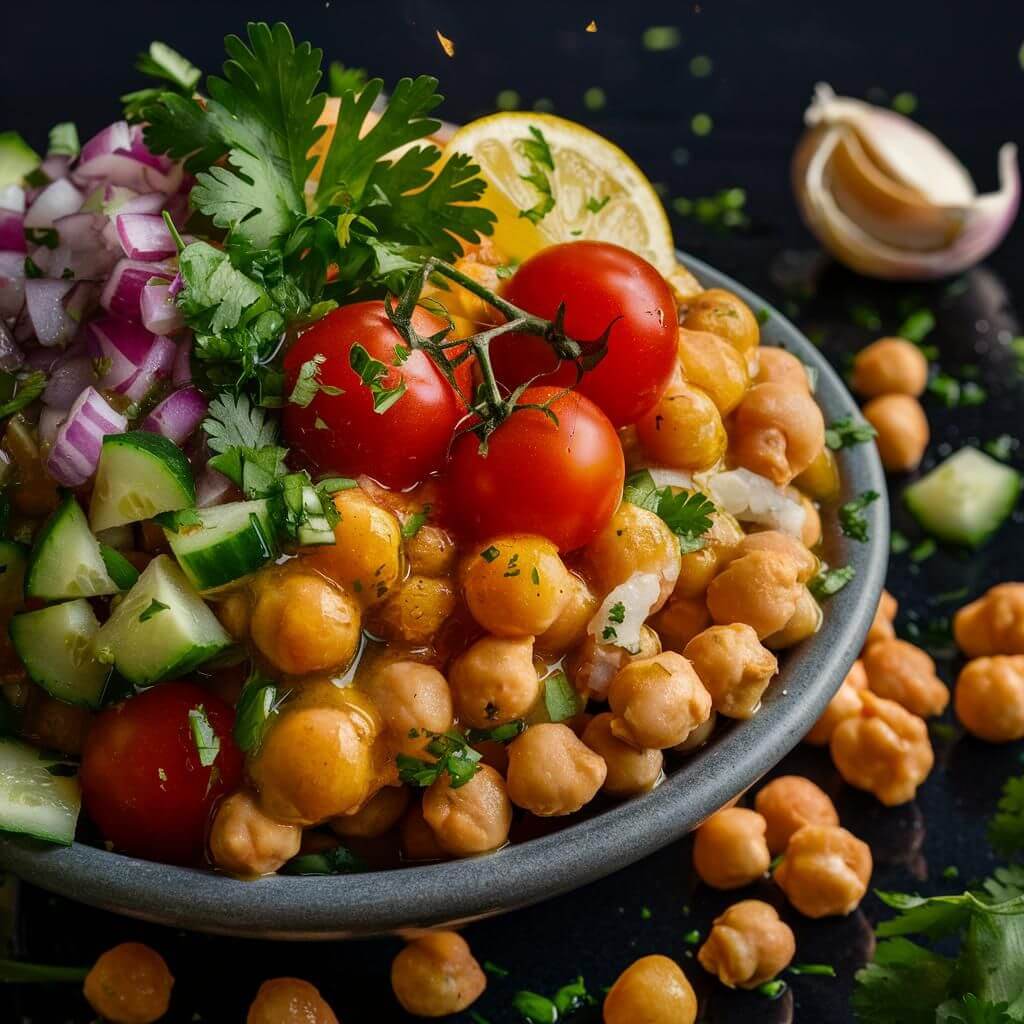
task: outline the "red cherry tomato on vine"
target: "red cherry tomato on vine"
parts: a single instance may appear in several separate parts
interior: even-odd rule
[[[107,709],[95,719],[84,744],[80,772],[83,802],[87,813],[107,840],[123,853],[168,863],[193,864],[202,861],[209,815],[218,798],[238,788],[243,775],[243,756],[232,738],[234,710],[200,686],[184,682],[162,683],[131,699]],[[211,766],[202,766],[188,712],[201,707],[219,740],[219,750]]]
[[[505,296],[511,303],[536,315],[552,320],[560,303],[565,305],[565,331],[580,342],[597,340],[613,320],[606,355],[582,380],[577,389],[597,404],[617,427],[633,423],[658,402],[677,366],[678,323],[676,306],[669,287],[659,272],[639,256],[619,246],[595,241],[579,241],[550,246],[524,261],[510,281]],[[549,345],[535,335],[509,334],[496,337],[489,348],[498,380],[510,389],[544,373],[537,383],[570,386],[576,381],[576,368],[570,364],[559,365]]]
[[[527,388],[519,404],[543,404],[558,396],[549,407],[558,419],[556,424],[544,412],[534,409],[516,411],[489,436],[487,455],[480,454],[478,436],[468,432],[455,443],[446,476],[450,513],[464,532],[478,539],[505,533],[532,533],[547,537],[565,552],[583,546],[607,524],[620,502],[624,479],[624,456],[614,426],[595,404],[580,394],[552,387]]]
[[[465,415],[464,401],[425,352],[410,350],[390,320],[382,301],[368,301],[337,308],[302,334],[284,358],[285,396],[291,395],[303,365],[318,359],[317,379],[322,386],[306,407],[287,401],[283,410],[284,433],[288,443],[322,471],[354,475],[365,474],[389,487],[403,489],[422,480],[444,463],[456,424]],[[382,364],[370,385],[352,368],[352,352],[358,344],[370,359]],[[444,326],[441,321],[418,307],[412,318],[417,332],[429,336]],[[460,367],[460,386],[469,393],[469,363]],[[405,391],[396,399],[389,398],[402,386]],[[363,376],[372,376],[372,370],[363,370]]]

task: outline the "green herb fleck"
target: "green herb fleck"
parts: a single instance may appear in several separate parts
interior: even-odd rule
[[[915,563],[920,563],[925,561],[934,555],[937,550],[937,544],[933,538],[927,537],[913,547],[909,554],[910,560]]]
[[[168,609],[168,605],[154,598],[147,607],[139,614],[138,619],[140,623],[148,621],[161,612]]]
[[[651,909],[647,906],[642,906],[640,912],[640,916],[641,920],[646,921],[651,920],[653,916]]]
[[[300,855],[287,862],[280,870],[284,875],[336,875],[358,873],[368,870],[368,866],[363,859],[343,845],[339,845],[320,853]]]
[[[605,196],[600,199],[592,196],[587,199],[585,207],[590,213],[595,214],[601,211],[607,204],[610,200],[610,196]]]
[[[701,940],[701,935],[700,931],[696,929],[692,929],[683,935],[683,942],[690,946],[694,946],[699,944]]]
[[[833,452],[871,441],[876,435],[876,428],[865,422],[856,422],[852,416],[846,416],[830,424],[825,433],[825,443]]]
[[[692,133],[701,137],[709,135],[713,129],[713,119],[706,113],[696,113],[691,119],[690,125]]]
[[[788,987],[785,981],[777,978],[776,980],[768,981],[757,987],[756,991],[767,998],[774,1000],[782,996]]]
[[[432,785],[442,774],[447,773],[450,787],[455,790],[469,782],[477,772],[481,755],[468,744],[466,738],[454,729],[442,734],[430,733],[431,739],[424,749],[435,758],[434,762],[425,761],[418,757],[399,754],[396,759],[400,780],[410,785],[423,788]]]
[[[509,970],[489,960],[485,960],[482,965],[485,972],[497,978],[504,978],[509,976],[510,972]]]
[[[808,587],[814,597],[820,600],[833,595],[840,591],[854,579],[857,571],[850,565],[834,569],[823,569],[808,583]]]
[[[1024,852],[1024,775],[1008,779],[1004,785],[996,812],[988,826],[988,839],[997,852],[1005,856],[1012,856]]]
[[[80,151],[80,144],[77,129],[74,123],[64,122],[56,125],[52,128],[49,134],[48,155],[58,155],[72,157],[77,157]]]
[[[843,533],[852,539],[865,543],[869,537],[867,518],[863,513],[866,508],[879,499],[880,495],[873,490],[869,490],[841,506],[838,513],[840,525]]]
[[[942,870],[942,878],[946,880],[954,880],[958,878],[960,874],[958,866],[950,865]]]
[[[896,94],[893,98],[891,104],[892,108],[897,112],[907,116],[913,114],[919,104],[917,98],[913,93],[904,91]]]
[[[716,508],[712,501],[700,492],[682,492],[675,494],[669,486],[658,489],[649,470],[642,470],[628,477],[624,487],[623,500],[652,512],[659,516],[679,538],[681,551],[685,554],[702,549],[706,546],[705,534],[711,529]]]
[[[431,511],[431,505],[428,503],[407,518],[402,524],[401,531],[403,538],[410,539],[416,536],[419,531],[427,522]]]
[[[901,554],[909,550],[910,546],[910,541],[900,530],[893,530],[891,534],[890,543],[890,549],[892,554]]]
[[[793,964],[788,969],[789,973],[800,976],[821,976],[835,978],[836,974],[835,968],[831,965],[827,964]]]
[[[869,331],[879,331],[882,327],[882,320],[880,314],[875,308],[862,304],[854,304],[849,309],[849,314],[852,322],[857,326]]]
[[[550,721],[558,723],[574,718],[586,707],[586,701],[575,689],[563,671],[557,671],[548,676],[544,681],[544,695],[545,705]]]
[[[220,747],[220,739],[210,723],[203,704],[189,710],[188,716],[192,739],[199,757],[200,764],[204,767],[209,767],[213,765],[219,753]]]
[[[495,101],[496,108],[500,110],[516,110],[520,105],[520,94],[516,91],[512,89],[506,89],[500,91],[497,95]]]
[[[527,160],[530,169],[528,174],[520,175],[522,179],[533,186],[539,195],[533,207],[519,211],[519,216],[524,217],[536,225],[556,206],[548,171],[554,171],[554,161],[546,139],[541,130],[534,126],[527,127],[532,138],[517,140],[516,146],[521,155]]]
[[[934,314],[929,309],[920,309],[911,313],[900,326],[897,333],[900,337],[919,345],[924,339],[936,327],[936,320]]]
[[[584,93],[583,98],[584,106],[591,111],[597,111],[603,109],[606,104],[606,95],[602,88],[595,86],[587,89]]]
[[[480,552],[480,557],[483,558],[486,562],[490,563],[499,557],[500,551],[496,546],[492,545]]]
[[[406,386],[404,379],[399,377],[398,382],[391,386],[386,386],[385,381],[391,371],[384,363],[371,357],[365,348],[360,343],[354,343],[350,349],[349,362],[352,369],[359,377],[364,386],[368,387],[372,395],[374,412],[384,414],[405,394]]]
[[[983,443],[983,450],[992,457],[1005,462],[1009,461],[1015,451],[1020,447],[1019,439],[1007,434],[1003,434],[998,437]]]
[[[667,25],[648,26],[643,32],[641,39],[643,47],[648,51],[659,52],[670,50],[679,46],[681,42],[681,34],[678,27]]]
[[[689,63],[689,71],[692,76],[698,78],[702,78],[710,76],[713,70],[713,63],[710,57],[703,55],[697,55],[692,58]]]

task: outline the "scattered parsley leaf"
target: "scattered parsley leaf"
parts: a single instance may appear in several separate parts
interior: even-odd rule
[[[947,408],[969,407],[983,404],[988,399],[987,391],[975,381],[967,380],[962,382],[945,373],[940,373],[929,381],[927,387],[929,392],[939,398]]]
[[[544,697],[545,705],[550,721],[557,723],[567,721],[580,713],[586,707],[586,700],[576,690],[563,671],[557,671],[548,676],[544,681]]]
[[[911,549],[908,557],[913,563],[918,564],[925,561],[934,555],[937,550],[937,543],[932,537],[926,537]]]
[[[539,198],[533,207],[519,211],[519,216],[524,217],[534,224],[538,224],[556,205],[548,173],[555,168],[553,157],[546,139],[541,130],[532,125],[527,128],[532,138],[516,140],[516,147],[529,163],[529,174],[519,175],[523,180],[532,185],[538,194]]]
[[[480,552],[480,557],[489,563],[494,561],[500,554],[500,550],[493,545],[492,545]]]
[[[1004,434],[983,443],[983,450],[992,457],[1005,462],[1009,461],[1014,453],[1020,446],[1020,440],[1008,434]]]
[[[406,539],[410,539],[416,536],[420,529],[425,525],[429,518],[431,511],[431,504],[425,504],[422,508],[418,510],[411,515],[402,523],[401,530],[402,536]]]
[[[465,737],[467,742],[472,746],[482,742],[509,743],[524,732],[527,726],[523,719],[517,719],[490,729],[477,729],[473,728],[467,729]]]
[[[215,762],[220,750],[220,740],[209,720],[203,704],[189,710],[188,716],[192,739],[199,757],[200,764],[204,767],[211,767]]]
[[[360,92],[365,85],[368,77],[365,69],[354,67],[346,67],[339,61],[332,61],[328,70],[328,91],[331,96],[339,97],[349,92],[356,93]]]
[[[919,345],[936,326],[936,321],[933,313],[925,308],[910,313],[900,326],[897,332],[898,336]]]
[[[616,625],[624,623],[625,609],[624,602],[617,602],[609,609],[608,616],[608,621]]]
[[[890,543],[890,549],[892,554],[901,554],[909,550],[910,545],[910,541],[901,531],[893,530],[891,534]]]
[[[683,935],[683,942],[689,945],[698,945],[701,940],[701,933],[696,929],[692,929]]]
[[[876,428],[865,422],[855,422],[853,416],[848,416],[835,421],[825,430],[825,443],[833,452],[871,441],[876,435]]]
[[[149,76],[166,80],[182,92],[191,93],[197,86],[201,77],[201,71],[179,53],[166,44],[159,41],[153,41],[146,52],[138,56],[136,63],[136,69]]]
[[[681,551],[685,554],[702,549],[706,543],[703,536],[713,525],[712,517],[717,510],[713,502],[700,492],[681,492],[675,495],[670,487],[657,488],[649,470],[641,470],[627,478],[624,489],[623,500],[657,514],[679,538]]]
[[[1024,852],[1024,775],[1008,779],[1004,785],[996,813],[989,823],[988,832],[989,841],[997,852],[1005,856],[1017,855]]]
[[[528,1024],[556,1024],[559,1018],[557,1007],[550,999],[536,993],[528,991],[519,991],[514,994],[512,1001],[513,1007]]]
[[[148,621],[161,612],[168,609],[168,605],[154,598],[150,603],[138,616],[138,622],[143,623]]]
[[[863,511],[881,496],[873,490],[867,490],[857,497],[841,506],[838,513],[840,525],[843,533],[852,539],[865,543],[869,538],[867,518],[863,515]]]
[[[855,578],[856,570],[850,565],[834,569],[822,569],[808,584],[808,588],[816,599],[822,599],[836,594]]]
[[[829,964],[793,964],[787,970],[791,973],[798,976],[819,976],[835,978],[836,974],[835,968]]]
[[[291,875],[334,875],[358,873],[368,871],[368,866],[362,858],[343,845],[339,845],[319,853],[300,855],[289,861],[279,869],[281,873]]]
[[[337,396],[344,393],[343,389],[335,386],[323,384],[319,377],[320,369],[327,357],[318,352],[315,356],[301,364],[293,389],[288,398],[289,402],[304,408],[309,406],[315,397],[321,392],[330,396]]]
[[[360,343],[354,343],[350,349],[349,358],[350,365],[361,381],[371,392],[374,411],[379,414],[383,414],[389,409],[405,394],[406,385],[404,380],[400,376],[397,383],[389,387],[383,383],[392,371],[384,363],[371,357],[365,348]]]
[[[774,979],[766,982],[757,987],[756,991],[767,998],[774,1000],[782,996],[788,988],[786,982],[780,979]]]
[[[877,310],[872,307],[862,304],[854,304],[849,309],[849,314],[852,322],[856,325],[866,330],[873,331],[879,331],[882,327],[882,320],[880,315]]]
[[[585,207],[589,213],[596,214],[604,208],[610,200],[611,196],[605,196],[600,199],[592,196],[587,199]]]
[[[207,415],[202,424],[210,449],[219,454],[236,447],[254,450],[275,445],[277,438],[277,426],[265,411],[253,405],[246,395],[233,395],[226,392],[216,397],[210,402]]]
[[[442,774],[447,773],[451,789],[459,788],[469,782],[477,772],[481,755],[468,744],[466,738],[453,729],[443,734],[428,733],[432,737],[424,749],[436,759],[432,762],[400,753],[396,760],[401,781],[416,787],[427,787],[434,783]]]
[[[507,969],[489,960],[485,960],[482,965],[484,971],[489,974],[495,977],[500,978],[508,977],[511,972]]]
[[[651,909],[647,906],[642,906],[640,912],[640,916],[641,920],[647,921],[652,919],[653,915]]]
[[[254,669],[246,682],[237,701],[233,734],[238,747],[245,753],[254,752],[259,749],[266,730],[276,713],[279,702],[277,684]]]

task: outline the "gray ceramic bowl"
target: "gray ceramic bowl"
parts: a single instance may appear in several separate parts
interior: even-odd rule
[[[832,565],[852,564],[856,579],[828,602],[822,631],[784,657],[781,674],[768,690],[760,711],[753,719],[720,727],[710,744],[681,764],[656,791],[615,806],[557,832],[475,859],[340,877],[271,877],[247,883],[208,872],[137,860],[78,843],[69,848],[49,848],[13,837],[0,838],[0,866],[39,886],[98,907],[181,928],[236,935],[280,939],[328,939],[385,933],[407,928],[459,923],[516,909],[572,889],[622,868],[688,833],[718,807],[747,788],[791,750],[824,709],[858,652],[873,616],[886,571],[888,552],[888,514],[883,473],[873,444],[840,452],[844,501],[870,488],[884,497],[869,507],[870,542],[861,544],[842,536],[833,513],[824,515],[826,557]],[[856,412],[856,405],[831,367],[797,329],[773,309],[762,333],[765,343],[784,347],[818,370],[817,396],[828,422]],[[723,287],[739,294],[755,311],[767,307],[755,294],[696,259],[684,260],[706,287]]]

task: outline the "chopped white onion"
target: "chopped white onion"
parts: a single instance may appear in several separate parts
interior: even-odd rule
[[[52,280],[44,278],[36,278],[25,281],[25,302],[35,335],[40,344],[46,347],[62,344],[71,338],[77,328],[77,323],[66,311],[63,300],[76,283],[70,280]]]
[[[646,467],[653,481],[657,488],[668,486],[676,487],[687,490],[694,490],[695,484],[692,475],[685,471],[660,467]]]
[[[79,211],[84,201],[84,195],[66,179],[59,179],[44,188],[28,209],[25,215],[24,225],[26,229],[52,229],[57,220]]]
[[[87,481],[96,470],[104,436],[123,433],[127,426],[127,419],[115,411],[93,387],[88,387],[78,398],[57,431],[46,465],[51,476],[66,486],[79,486]]]
[[[56,438],[58,429],[67,415],[67,410],[49,407],[42,408],[38,423],[38,433],[40,442],[52,445]]]
[[[784,532],[796,537],[801,537],[806,514],[801,504],[766,478],[743,468],[738,468],[713,475],[708,482],[713,501],[741,522],[751,522]]]
[[[595,636],[599,642],[611,644],[622,647],[633,653],[639,650],[641,629],[661,595],[661,578],[655,573],[636,573],[627,580],[613,589],[605,598],[588,625],[588,633]]]

